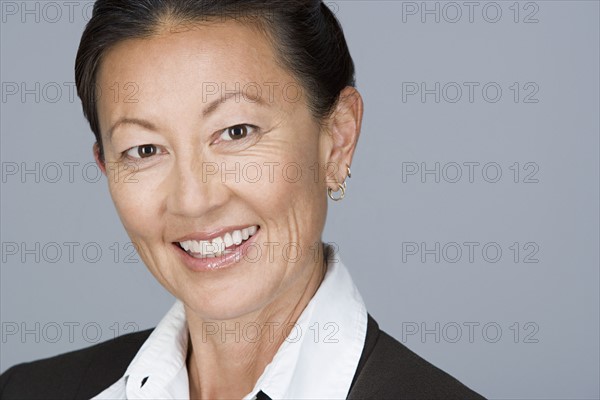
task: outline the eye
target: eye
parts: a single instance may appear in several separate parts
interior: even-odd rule
[[[126,155],[131,158],[135,159],[139,159],[148,158],[160,153],[160,151],[156,145],[150,144],[144,144],[144,145],[132,147],[126,151]]]
[[[247,124],[240,124],[236,125],[226,128],[221,134],[219,139],[226,141],[232,141],[241,139],[245,138],[248,134],[253,132],[256,128],[255,126]]]

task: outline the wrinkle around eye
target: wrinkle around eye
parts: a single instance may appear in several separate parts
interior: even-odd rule
[[[130,147],[124,151],[120,152],[115,163],[121,166],[120,168],[133,168],[137,171],[151,167],[159,163],[164,157],[169,155],[169,151],[163,146],[150,143]],[[139,148],[145,146],[156,146],[155,154],[145,157],[134,156],[138,154]],[[135,155],[131,155],[130,153],[135,153]]]
[[[257,135],[260,128],[254,125],[246,123],[239,124],[233,125],[224,129],[219,137],[223,141],[227,142],[228,141],[237,141],[242,140],[251,135]],[[239,128],[241,127],[245,128],[244,136],[237,139],[231,138],[231,130],[234,128]],[[249,133],[247,128],[251,128]]]
[[[264,136],[273,130],[273,127],[267,130],[263,130],[258,126],[252,124],[245,123],[241,124],[232,125],[222,130],[218,131],[216,140],[211,143],[211,146],[215,146],[216,151],[222,151],[226,153],[242,151],[257,144]],[[230,129],[235,128],[240,126],[245,126],[250,128],[248,133],[244,137],[237,139],[233,139],[228,136]]]

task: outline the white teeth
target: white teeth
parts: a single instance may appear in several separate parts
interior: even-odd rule
[[[241,244],[242,240],[242,232],[239,230],[235,230],[234,232],[233,230],[232,236],[234,243],[237,245]]]
[[[192,241],[191,243],[190,250],[195,253],[200,253],[201,249],[201,245],[199,241]]]
[[[230,247],[234,242],[231,234],[230,233],[226,233],[224,236],[224,242],[226,247]]]
[[[213,239],[212,243],[214,247],[215,247],[217,252],[223,252],[226,246],[225,246],[223,238],[219,237],[218,237],[214,239]]]
[[[215,253],[216,249],[213,245],[211,241],[201,241],[201,253],[206,255]]]
[[[215,257],[233,251],[230,249],[226,249],[234,245],[239,245],[257,232],[258,226],[252,226],[241,230],[236,230],[227,233],[221,237],[214,238],[212,241],[205,241],[189,240],[178,243],[187,253],[195,253],[191,255],[201,255],[204,257]]]

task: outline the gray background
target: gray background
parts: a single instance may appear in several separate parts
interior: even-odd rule
[[[597,1],[476,2],[471,21],[465,2],[329,1],[343,25],[357,68],[358,85],[366,104],[363,130],[344,201],[331,205],[324,239],[336,243],[372,314],[388,333],[488,398],[599,398],[599,156],[599,5]],[[136,256],[128,263],[128,239],[113,208],[104,177],[95,183],[97,169],[91,165],[93,139],[72,88],[74,56],[92,3],[2,2],[1,37],[2,263],[0,305],[2,329],[0,372],[15,364],[87,346],[125,332],[155,326],[174,300],[151,276]],[[434,88],[439,81],[439,103],[434,95],[410,95],[410,88]],[[433,169],[439,164],[439,183],[434,174],[421,175],[422,168]],[[477,242],[472,261],[465,242]],[[465,82],[477,84],[471,100]],[[478,163],[470,180],[466,163]],[[423,7],[439,10],[439,15],[422,13]],[[37,162],[40,173],[20,174],[25,169],[35,170]],[[462,167],[462,176],[455,182],[457,164]],[[462,87],[462,97],[456,101],[456,86]],[[71,258],[68,242],[77,243]],[[494,183],[497,170],[503,175]],[[495,87],[503,91],[496,99]],[[503,252],[496,261],[496,248]],[[410,174],[415,165],[420,173]]]

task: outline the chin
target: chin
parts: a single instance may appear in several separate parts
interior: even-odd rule
[[[267,296],[261,296],[251,293],[240,295],[241,290],[232,287],[230,290],[211,296],[209,300],[206,296],[199,296],[192,293],[180,298],[186,307],[186,312],[195,314],[204,321],[217,320],[221,320],[244,319],[244,316],[252,313],[264,307],[268,302]]]

